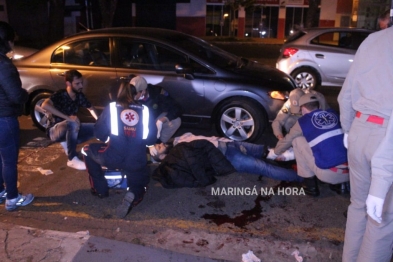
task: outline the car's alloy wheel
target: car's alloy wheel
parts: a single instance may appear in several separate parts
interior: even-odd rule
[[[30,104],[30,114],[33,122],[39,130],[45,131],[47,123],[47,116],[41,106],[45,99],[49,97],[52,94],[48,93],[40,93],[33,98]]]
[[[318,75],[313,69],[307,68],[300,68],[296,70],[290,75],[294,78],[297,86],[298,87],[304,90],[311,89],[315,89],[316,87],[319,83],[319,79]]]
[[[253,141],[259,138],[259,136],[263,131],[266,121],[265,113],[260,108],[250,101],[246,100],[233,100],[223,106],[219,112],[217,124],[218,128],[218,132],[222,135],[236,141]]]

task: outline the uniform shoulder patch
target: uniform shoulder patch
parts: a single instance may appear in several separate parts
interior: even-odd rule
[[[283,108],[281,111],[286,114],[288,114],[288,109],[287,108]]]

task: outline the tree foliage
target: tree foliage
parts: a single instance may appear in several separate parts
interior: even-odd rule
[[[313,27],[314,25],[318,25],[319,18],[318,15],[318,8],[321,3],[321,0],[309,0],[309,6],[307,14],[305,27],[310,28],[308,27]]]
[[[223,2],[231,8],[231,10],[235,11],[239,9],[241,7],[247,8],[253,6],[255,4],[256,0],[227,0]]]
[[[49,0],[49,26],[48,30],[49,34],[49,42],[53,42],[62,39],[64,36],[64,20],[65,4],[65,0]]]
[[[99,4],[101,13],[102,21],[102,28],[112,27],[114,14],[115,14],[117,3],[119,1],[115,0],[99,0]]]

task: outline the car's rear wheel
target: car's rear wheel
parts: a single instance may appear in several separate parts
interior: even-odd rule
[[[216,124],[217,130],[221,135],[227,137],[236,141],[244,141],[246,140],[250,142],[257,140],[264,130],[267,124],[266,114],[263,109],[254,102],[246,99],[235,99],[229,101],[223,105],[220,109],[218,113],[217,120]]]
[[[298,87],[304,90],[309,89],[316,89],[317,86],[320,85],[320,77],[317,71],[311,68],[307,67],[303,67],[295,70],[291,73],[291,75],[294,79],[296,83],[297,87]]]
[[[48,93],[39,93],[39,94],[35,96],[32,100],[30,104],[30,114],[33,122],[39,130],[45,131],[47,123],[47,118],[45,112],[41,107],[41,106],[45,99],[47,99],[52,94]]]

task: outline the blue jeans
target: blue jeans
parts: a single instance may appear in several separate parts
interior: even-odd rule
[[[261,145],[253,144],[245,142],[239,142],[235,141],[226,143],[227,148],[225,154],[226,157],[237,171],[268,177],[272,179],[283,181],[294,181],[301,182],[304,178],[299,177],[295,171],[291,169],[284,168],[270,163],[261,158],[264,151],[265,146]]]
[[[0,174],[0,191],[3,191],[5,187],[7,194],[7,199],[12,199],[18,196],[17,182],[18,178],[17,165],[19,149],[19,138],[20,134],[18,118],[14,117],[0,117],[0,167],[1,165]]]
[[[66,141],[68,150],[67,154],[70,161],[76,156],[77,156],[76,149],[77,144],[84,142],[94,137],[94,123],[82,123],[78,124],[77,122],[73,121],[69,121],[65,120],[65,121],[60,122],[50,128],[49,132],[49,136],[52,141],[59,142]]]

